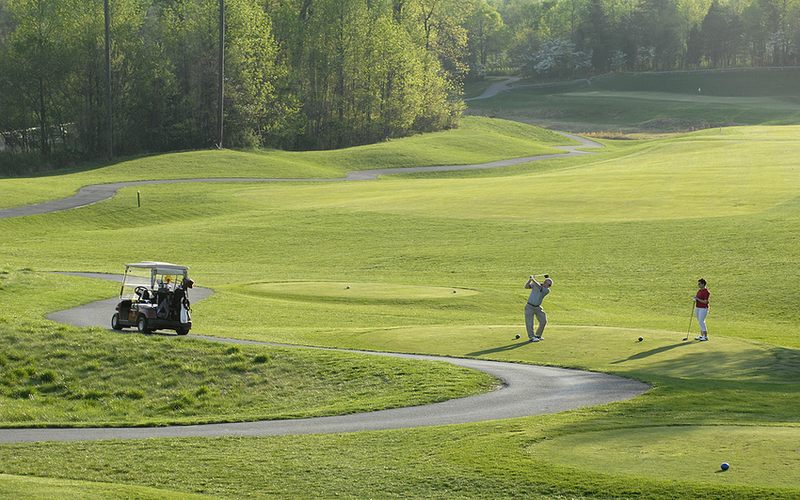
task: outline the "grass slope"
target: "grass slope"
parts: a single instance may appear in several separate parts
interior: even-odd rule
[[[0,208],[29,204],[71,195],[84,185],[125,181],[159,179],[178,179],[204,177],[301,178],[342,178],[348,171],[369,169],[483,163],[502,159],[560,152],[551,146],[571,143],[568,139],[547,130],[502,120],[472,117],[464,117],[458,129],[415,136],[374,144],[338,150],[305,152],[216,150],[184,152],[120,160],[111,164],[66,174],[28,178],[0,179]]]
[[[800,149],[797,127],[745,127],[706,131],[662,140],[609,142],[606,151],[590,156],[519,166],[492,173],[447,174],[338,185],[188,185],[171,187],[169,193],[185,211],[152,204],[134,212],[123,196],[90,207],[52,215],[0,221],[0,231],[9,236],[0,256],[8,269],[117,271],[122,260],[155,259],[188,262],[198,283],[215,287],[219,293],[195,306],[196,331],[283,342],[446,354],[586,368],[650,381],[655,388],[635,400],[542,417],[435,428],[330,436],[21,444],[0,446],[0,472],[133,483],[228,497],[277,496],[498,497],[797,498],[800,493],[795,443],[799,441],[800,361],[797,233],[800,228],[800,171],[792,164]],[[511,339],[521,332],[525,277],[532,272],[550,272],[556,283],[545,304],[551,323],[541,344],[524,344]],[[710,343],[685,342],[695,279],[705,276],[711,288]],[[396,301],[343,292],[382,283],[398,297]],[[78,293],[93,294],[95,282],[75,279]],[[441,289],[470,289],[474,294],[429,295]],[[320,282],[321,299],[308,290],[308,282]],[[38,290],[32,287],[17,294],[32,301]],[[166,238],[152,238],[152,220]],[[729,472],[717,473],[722,461],[733,464]],[[142,189],[149,196],[164,192],[154,186]],[[165,463],[176,471],[165,478]]]
[[[591,131],[654,132],[685,130],[732,125],[791,124],[800,123],[800,89],[797,85],[800,69],[789,68],[781,70],[759,69],[731,71],[707,71],[625,74],[615,74],[585,80],[528,86],[520,82],[513,91],[504,93],[490,99],[469,102],[470,113],[475,115],[494,116],[579,132]]]
[[[142,426],[279,419],[342,414],[429,403],[473,394],[491,389],[495,382],[490,376],[444,363],[423,363],[400,359],[384,360],[365,355],[252,346],[230,346],[173,337],[110,334],[100,329],[84,331],[64,326],[54,327],[16,315],[0,314],[0,342],[4,347],[0,355],[0,427],[52,426],[71,427],[94,426]],[[58,288],[52,287],[53,277],[25,272],[0,272],[0,297],[5,307],[34,317],[59,303],[68,304],[70,294],[82,289],[73,278],[61,277]],[[114,285],[102,283],[91,293],[111,295]],[[38,290],[36,305],[27,304],[32,290]]]

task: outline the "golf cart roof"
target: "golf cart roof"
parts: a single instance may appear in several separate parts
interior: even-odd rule
[[[163,262],[156,262],[148,261],[146,262],[130,263],[125,265],[129,268],[137,268],[154,270],[155,274],[174,274],[185,273],[189,268],[185,266]]]

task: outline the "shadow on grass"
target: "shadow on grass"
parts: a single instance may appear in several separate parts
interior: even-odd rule
[[[136,336],[134,335],[162,337],[177,337],[179,336],[176,332],[159,330],[153,331],[149,331],[146,333],[142,333],[135,329],[131,330],[109,330],[110,332],[121,335],[126,336]]]
[[[515,343],[479,351],[472,352],[465,355],[470,356],[478,356],[495,353],[507,351],[519,348],[531,343],[527,341],[521,341]]]
[[[62,165],[56,165],[38,164],[35,166],[24,167],[14,171],[0,167],[0,179],[37,178],[41,178],[66,175],[70,174],[88,172],[112,166],[124,162],[137,159],[157,156],[174,152],[183,152],[181,151],[165,151],[167,152],[143,153],[116,157],[112,160],[97,160],[83,159],[71,160]]]
[[[722,380],[738,380],[742,382],[755,381],[782,384],[791,383],[795,384],[800,378],[800,350],[780,347],[776,347],[765,350],[756,349],[737,353],[715,352],[695,352],[689,353],[677,359],[668,359],[651,364],[648,369],[656,372],[661,375],[683,378],[706,378]]]
[[[692,345],[688,341],[679,343],[668,345],[642,352],[632,355],[627,358],[615,361],[610,364],[618,364],[623,363],[629,361],[641,359],[668,351],[683,346]]]

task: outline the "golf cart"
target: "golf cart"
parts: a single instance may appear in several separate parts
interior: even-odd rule
[[[179,335],[186,335],[192,327],[188,291],[193,286],[193,282],[188,276],[188,267],[164,262],[141,262],[127,264],[120,291],[120,301],[116,307],[116,312],[111,318],[111,327],[116,330],[134,326],[142,333],[148,333],[158,330],[174,330]]]

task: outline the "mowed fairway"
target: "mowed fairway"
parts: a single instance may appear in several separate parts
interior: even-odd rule
[[[493,497],[536,496],[795,498],[800,494],[797,444],[800,440],[800,313],[798,231],[800,227],[800,127],[744,127],[711,130],[662,140],[611,142],[598,154],[491,171],[388,178],[360,183],[141,186],[145,206],[135,209],[135,190],[127,189],[108,202],[45,216],[0,220],[0,262],[8,276],[35,276],[37,285],[49,270],[118,272],[122,262],[165,259],[188,264],[198,284],[216,289],[216,295],[195,305],[196,333],[291,343],[464,356],[583,368],[623,375],[652,383],[653,390],[631,401],[541,417],[433,428],[323,436],[20,444],[0,446],[0,473],[108,482],[219,496]],[[551,323],[542,342],[534,345],[512,340],[522,329],[523,283],[529,274],[548,272],[556,282],[545,304]],[[712,292],[708,343],[685,342],[695,280],[705,277]],[[49,292],[50,301],[64,307],[112,294],[112,286],[69,277],[69,296]],[[16,312],[2,312],[3,328],[40,336],[52,326]],[[14,286],[15,302],[37,301],[38,286]],[[112,333],[90,331],[100,344]],[[729,472],[717,472],[722,461],[732,464]],[[34,312],[59,308],[37,303]]]
[[[797,68],[756,68],[725,71],[690,71],[680,72],[614,73],[587,79],[549,83],[516,82],[509,91],[488,99],[470,101],[470,114],[497,117],[539,124],[558,129],[579,132],[595,131],[630,132],[661,132],[684,131],[719,126],[773,124],[796,124],[800,118],[800,97],[797,83],[800,72]]]
[[[551,131],[504,120],[466,117],[458,129],[415,136],[400,140],[339,150],[299,152],[283,151],[200,151],[182,152],[119,160],[108,166],[99,165],[73,173],[41,177],[34,182],[27,178],[0,180],[4,195],[0,199],[0,208],[30,204],[70,195],[84,185],[146,179],[181,179],[201,177],[224,178],[332,178],[343,177],[349,171],[385,168],[479,163],[497,160],[558,152],[553,146],[569,144],[569,140]]]

